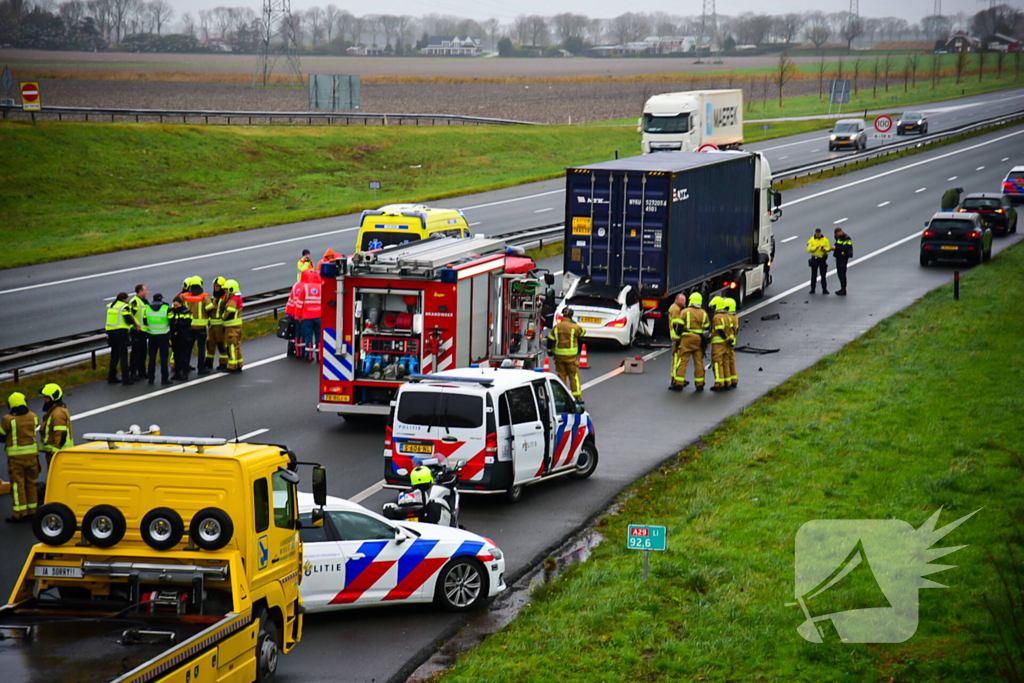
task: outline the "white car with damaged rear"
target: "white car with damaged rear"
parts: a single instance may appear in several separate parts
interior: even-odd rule
[[[488,599],[507,590],[504,582],[505,562],[502,553],[491,540],[464,530],[432,524],[390,521],[355,503],[336,497],[327,497],[322,528],[312,526],[312,512],[316,506],[310,493],[298,493],[304,564],[300,592],[307,613],[407,603],[434,603],[449,611],[465,611],[475,609]]]
[[[583,279],[576,279],[569,283],[564,296],[555,313],[555,322],[560,321],[565,309],[571,307],[576,322],[586,330],[584,340],[603,339],[612,340],[627,348],[631,345],[642,328],[646,331],[645,324],[641,314],[641,303],[634,287],[630,285],[619,287],[595,284]]]

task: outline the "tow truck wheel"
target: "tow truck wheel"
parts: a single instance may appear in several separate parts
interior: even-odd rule
[[[592,475],[598,463],[598,455],[597,450],[591,441],[586,441],[583,445],[577,460],[576,470],[570,474],[570,477],[578,479],[585,479]]]
[[[158,550],[168,550],[175,547],[181,540],[184,533],[184,525],[179,513],[169,508],[156,508],[147,513],[143,518],[140,527],[140,532],[144,541],[152,548]]]
[[[474,559],[460,558],[455,560],[444,569],[439,576],[435,590],[435,601],[445,610],[455,612],[468,611],[477,607],[486,599],[488,591],[487,577],[480,563]]]
[[[229,515],[219,508],[211,507],[200,510],[190,521],[189,534],[192,541],[203,550],[214,551],[221,549],[230,541],[233,534],[233,524]]]
[[[265,610],[260,617],[260,628],[257,638],[257,662],[256,683],[269,683],[275,680],[279,657],[279,639],[277,625]]]
[[[506,502],[515,503],[522,499],[524,486],[520,485],[509,487],[504,496]]]
[[[124,536],[126,529],[126,522],[123,514],[115,507],[108,505],[97,505],[88,511],[83,518],[82,528],[85,540],[96,547],[107,548],[117,544]]]
[[[77,525],[73,511],[67,506],[61,503],[49,503],[40,507],[32,519],[33,530],[37,539],[43,543],[54,546],[62,545],[71,540],[77,529]]]

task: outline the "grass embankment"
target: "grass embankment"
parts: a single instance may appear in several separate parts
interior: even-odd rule
[[[57,383],[66,391],[71,388],[107,378],[109,367],[109,356],[98,358],[97,367],[93,370],[91,360],[74,365],[24,377],[17,384],[12,380],[0,382],[0,401],[6,401],[6,397],[13,391],[21,391],[29,399],[39,396],[41,388],[51,382]],[[276,333],[278,321],[271,315],[244,322],[242,338],[246,341]]]
[[[1024,248],[1015,248],[963,277],[960,302],[954,302],[950,286],[941,287],[907,310],[885,320],[839,352],[819,361],[704,437],[702,446],[688,449],[624,494],[619,512],[598,522],[607,539],[587,562],[556,581],[506,629],[460,659],[444,681],[780,681],[998,681],[1005,641],[1023,671],[1006,591],[1012,591],[1019,610],[1024,568],[1009,561],[1024,558],[1024,538],[1014,528],[1024,513],[1024,434],[1021,430],[1024,318],[1018,312],[1023,289]],[[900,519],[917,528],[942,507],[939,527],[980,508],[980,512],[935,546],[965,548],[936,562],[957,567],[928,577],[950,588],[920,590],[920,622],[915,636],[899,644],[809,644],[795,631],[804,619],[794,597],[794,538],[803,523],[817,519]],[[625,549],[626,525],[631,522],[667,525],[669,552],[652,554],[650,580],[643,583],[640,553]],[[839,585],[828,597],[853,598]],[[859,601],[839,609],[859,608]]]
[[[1,266],[6,268],[348,213],[393,202],[417,202],[511,186],[561,175],[565,167],[608,159],[617,151],[627,156],[640,151],[635,131],[557,126],[465,126],[437,128],[393,127],[210,127],[146,124],[37,123],[0,122],[0,142],[7,160],[0,197],[0,240],[5,246]],[[376,201],[367,183],[378,179],[383,185]]]

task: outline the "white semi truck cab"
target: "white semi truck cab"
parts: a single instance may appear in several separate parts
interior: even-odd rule
[[[738,148],[743,143],[743,91],[738,89],[728,90],[709,90],[666,93],[653,96],[645,104],[642,117],[638,120],[638,129],[642,134],[642,153],[664,151],[696,152],[704,145],[711,144],[721,150]]]

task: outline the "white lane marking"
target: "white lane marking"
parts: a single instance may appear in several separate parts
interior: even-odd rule
[[[72,419],[79,420],[108,412],[123,407],[151,399],[188,388],[196,385],[228,377],[233,375],[222,373],[216,373],[164,389],[151,392],[122,401],[74,415]],[[247,369],[251,369],[274,362],[285,359],[288,354],[281,354],[244,365]]]
[[[98,273],[60,280],[18,287],[0,291],[0,295],[14,293],[104,277],[171,265],[216,257],[302,241],[306,241],[347,232],[359,230],[358,226],[269,242],[201,255],[186,257],[150,264]]]
[[[1001,162],[1005,162],[1009,160],[1009,157],[1005,157],[1000,160]]]
[[[811,150],[811,153],[814,153],[820,151],[820,149],[815,149]]]
[[[789,158],[788,156],[781,156],[780,155],[779,160],[783,160]]]
[[[368,498],[384,488],[385,480],[381,480],[350,498],[349,501],[357,504]]]
[[[254,437],[260,435],[269,431],[269,428],[262,428],[239,436],[231,441],[238,443],[245,442]]]
[[[104,302],[108,302],[113,300],[117,297],[116,296],[112,296],[103,299]]]
[[[781,241],[782,244],[798,239],[798,236],[792,236],[790,237],[785,239]]]
[[[250,269],[252,271],[258,271],[277,267],[281,266],[286,265],[286,262],[278,262],[280,263],[271,264]]]
[[[956,180],[959,177],[955,175],[950,177],[947,180],[947,182],[951,182]]]
[[[849,220],[848,217],[845,217],[834,221],[834,225],[838,225],[843,223]]]
[[[782,208],[793,206],[823,196],[842,191],[858,185],[932,163],[976,149],[999,143],[1011,138],[1024,135],[1024,130],[1014,132],[986,141],[913,163],[835,187],[824,190],[783,204]]]
[[[564,188],[557,190],[531,195],[492,202],[461,208],[464,211],[500,205],[531,199],[563,193],[565,192]]]
[[[884,207],[890,204],[890,201],[887,201],[877,204],[877,207],[880,208]]]
[[[926,191],[927,187],[923,187],[916,190],[915,189],[915,193],[920,193]]]
[[[980,171],[985,169],[985,166],[980,166],[976,168],[976,171]]]
[[[553,208],[542,208],[544,209],[535,210],[534,213],[541,213],[548,212],[554,210]]]
[[[473,227],[481,224],[480,220],[476,222],[468,223],[469,228],[470,227]]]
[[[810,284],[810,279],[808,281],[799,285],[795,286],[748,309],[738,312],[738,317],[743,317],[805,288]],[[857,259],[850,261],[848,267],[853,266],[877,256],[914,239],[919,239],[921,234],[919,230],[910,235]],[[828,272],[828,276],[836,273],[835,269]]]

